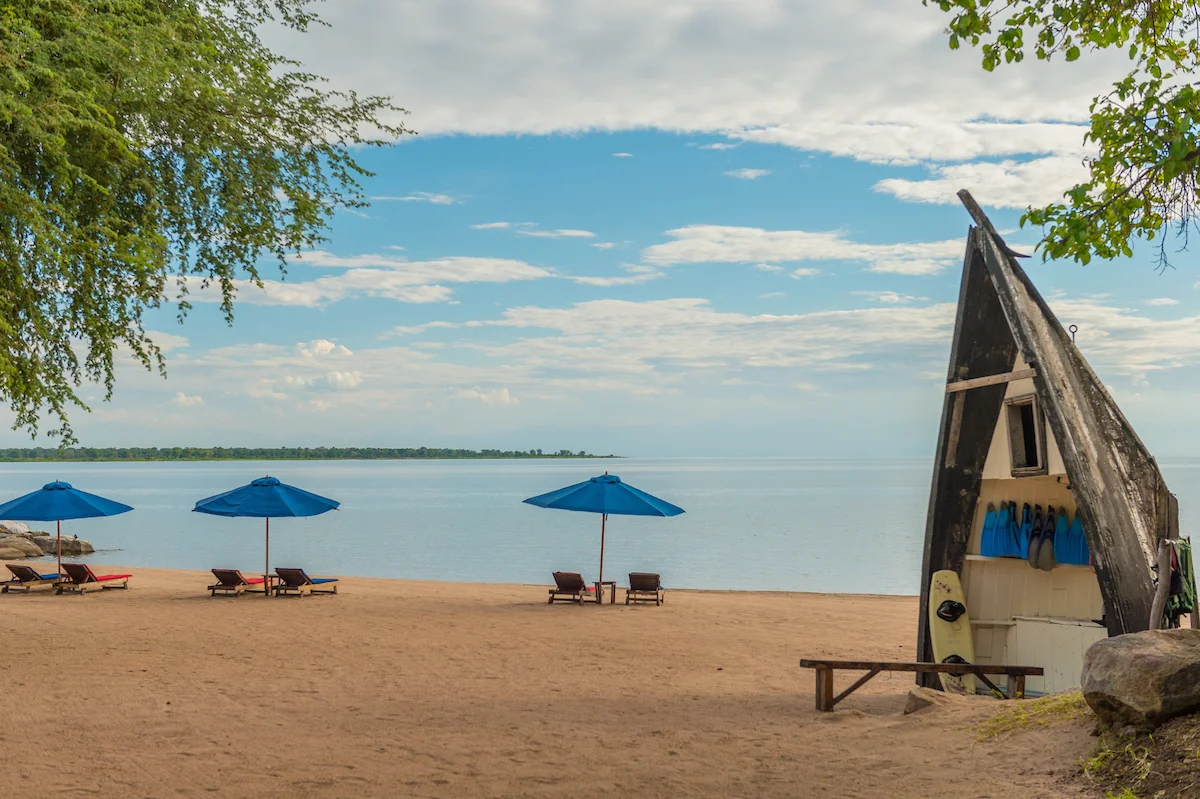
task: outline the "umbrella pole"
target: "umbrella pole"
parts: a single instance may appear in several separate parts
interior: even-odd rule
[[[599,574],[599,582],[603,583],[603,564],[604,556],[605,534],[605,530],[607,514],[602,514],[602,529],[600,555]]]
[[[61,554],[61,520],[56,521],[57,556],[57,572],[61,575],[62,571]]]
[[[265,556],[264,579],[264,596],[269,598],[270,594],[269,561],[269,517],[265,518]]]

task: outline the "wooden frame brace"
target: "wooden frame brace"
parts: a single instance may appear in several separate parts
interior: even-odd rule
[[[1035,369],[1029,368],[1006,373],[957,381],[948,383],[946,389],[947,394],[1004,383],[1035,377],[1037,373]]]

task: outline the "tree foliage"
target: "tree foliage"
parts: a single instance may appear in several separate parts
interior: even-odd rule
[[[1064,202],[1028,209],[1021,222],[1044,226],[1043,255],[1048,258],[1072,258],[1086,265],[1092,257],[1132,256],[1132,240],[1160,238],[1159,265],[1167,265],[1163,228],[1174,227],[1186,243],[1189,226],[1195,220],[1200,159],[1200,91],[1191,81],[1200,64],[1200,3],[1181,0],[922,0],[954,15],[947,29],[951,49],[966,43],[981,49],[983,67],[990,71],[1006,63],[1022,61],[1029,52],[1044,60],[1060,57],[1073,62],[1089,52],[1114,49],[1125,53],[1133,66],[1125,77],[1115,83],[1111,91],[1093,99],[1088,139],[1097,152],[1086,160],[1090,178],[1065,193]]]
[[[319,22],[309,9],[311,0],[0,0],[0,396],[16,413],[16,426],[36,433],[43,414],[55,420],[65,443],[73,440],[67,414],[72,406],[86,408],[76,391],[85,380],[103,383],[111,397],[115,354],[124,347],[147,368],[165,370],[162,354],[143,328],[144,311],[177,301],[180,319],[189,311],[188,286],[221,291],[223,314],[232,321],[235,277],[259,281],[259,263],[268,258],[284,269],[290,256],[323,240],[331,214],[366,204],[358,179],[369,174],[352,157],[355,146],[379,146],[409,131],[384,119],[402,111],[385,98],[333,91],[297,63],[271,51],[257,35],[264,25],[282,24],[302,31]]]

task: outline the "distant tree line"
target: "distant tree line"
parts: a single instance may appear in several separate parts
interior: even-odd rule
[[[428,448],[281,447],[277,448],[227,447],[166,447],[162,448],[122,447],[95,448],[91,447],[71,447],[67,448],[0,448],[0,462],[56,461],[60,462],[165,461],[270,460],[385,460],[408,459],[487,459],[586,458],[617,457],[612,455],[603,456],[563,449],[556,452],[545,452],[540,449],[523,450]]]

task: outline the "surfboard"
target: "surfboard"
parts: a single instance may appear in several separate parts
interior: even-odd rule
[[[933,573],[929,596],[929,619],[934,659],[939,663],[956,656],[968,662],[974,663],[974,650],[971,626],[965,605],[965,597],[959,576],[955,571],[944,570]],[[961,694],[975,694],[975,679],[974,675],[958,676],[941,674],[940,677],[944,691]],[[947,604],[946,609],[952,617],[961,607],[961,615],[952,621],[939,617],[938,612],[944,603],[958,603],[957,605]]]

